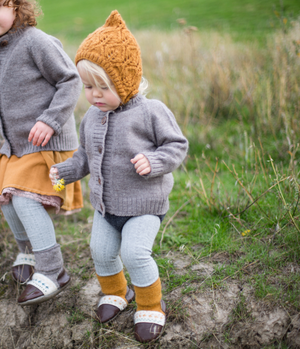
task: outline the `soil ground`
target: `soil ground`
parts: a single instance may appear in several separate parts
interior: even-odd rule
[[[5,230],[0,232],[1,240],[0,247],[1,255],[0,274],[1,278],[0,291],[0,349],[80,348],[201,348],[300,348],[300,314],[293,313],[286,307],[255,300],[251,285],[241,283],[234,279],[226,279],[221,287],[203,287],[203,282],[188,280],[168,293],[163,280],[163,294],[168,307],[168,320],[163,334],[157,342],[145,345],[138,343],[134,338],[133,328],[134,302],[110,325],[100,325],[95,318],[94,311],[101,296],[101,289],[94,275],[93,265],[88,246],[82,246],[80,258],[75,259],[72,247],[76,242],[66,243],[67,236],[58,239],[60,243],[64,242],[63,252],[66,266],[72,278],[70,286],[53,299],[40,305],[23,307],[17,306],[17,299],[24,286],[18,286],[11,278],[10,269],[17,253],[17,248],[9,231]],[[192,272],[207,279],[211,277],[219,264],[228,262],[226,253],[216,255],[200,263],[193,264],[190,258],[183,254],[170,252],[167,256],[175,267],[175,273],[182,276]],[[299,271],[299,265],[292,265],[290,271]]]

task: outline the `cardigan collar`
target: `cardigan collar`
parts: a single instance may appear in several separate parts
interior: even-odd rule
[[[6,33],[2,36],[0,38],[0,46],[5,46],[10,42],[14,41],[15,39],[20,37],[28,27],[21,27],[15,30],[11,30]],[[4,45],[2,44],[5,43]]]
[[[138,93],[132,98],[124,105],[120,105],[117,109],[116,108],[113,112],[117,113],[123,111],[128,110],[134,108],[135,108],[136,105],[145,100],[145,96],[142,95]]]

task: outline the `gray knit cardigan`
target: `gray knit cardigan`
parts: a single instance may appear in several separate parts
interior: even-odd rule
[[[9,157],[13,154],[20,157],[26,154],[37,152],[44,150],[59,151],[73,150],[78,147],[78,143],[73,113],[82,85],[75,66],[63,49],[59,40],[33,27],[26,27],[6,34],[0,37],[0,144],[4,142],[0,150],[0,154],[4,154]],[[55,132],[47,145],[43,147],[34,146],[27,141],[31,129],[37,121],[42,121],[51,127]]]
[[[105,216],[105,212],[119,216],[135,216],[147,214],[161,215],[166,213],[169,206],[168,197],[173,185],[173,176],[171,172],[175,170],[185,158],[188,147],[188,141],[183,135],[171,111],[161,102],[157,100],[150,100],[141,95],[137,95],[124,106],[119,107],[115,111],[103,112],[93,106],[88,110],[82,121],[80,128],[80,147],[71,158],[55,166],[58,170],[60,178],[64,178],[67,184],[80,179],[90,173],[89,187],[91,192],[90,199],[93,207]],[[130,160],[140,153],[144,154],[150,162],[151,172],[143,177],[136,173],[134,166]]]

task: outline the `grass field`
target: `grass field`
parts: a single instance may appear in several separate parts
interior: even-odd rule
[[[195,26],[201,30],[213,30],[232,33],[240,39],[251,39],[264,36],[282,25],[281,20],[285,18],[290,21],[300,16],[300,2],[296,0],[248,0],[244,1],[234,0],[223,1],[219,0],[156,0],[150,1],[132,0],[128,1],[116,0],[106,2],[95,0],[63,0],[56,2],[49,0],[40,0],[44,16],[39,23],[40,28],[51,34],[69,39],[81,39],[98,27],[102,25],[112,10],[117,9],[122,15],[132,30],[143,29],[151,29],[168,30],[178,28],[177,18],[185,18],[189,26]]]
[[[148,97],[161,99],[174,113],[190,144],[189,154],[184,164],[174,173],[175,185],[170,197],[170,208],[160,230],[153,249],[164,285],[164,295],[182,286],[184,294],[193,293],[195,287],[213,290],[226,288],[225,280],[235,280],[241,285],[251,285],[253,296],[271,307],[282,307],[291,317],[300,312],[300,243],[300,173],[299,169],[300,99],[300,19],[300,1],[254,1],[220,0],[154,1],[148,2],[114,0],[100,5],[96,0],[51,1],[41,0],[44,16],[39,23],[40,28],[63,39],[65,48],[72,58],[81,39],[101,24],[113,9],[117,8],[134,32],[141,47],[144,73],[150,84]],[[85,207],[77,216],[55,218],[56,231],[71,273],[84,281],[95,276],[90,257],[85,267],[80,265],[82,251],[88,252],[93,210],[89,202],[87,179],[83,179]],[[192,260],[185,275],[178,275],[168,255],[170,251],[175,254],[187,256]],[[190,268],[201,261],[214,264],[214,273],[209,277],[198,277]],[[89,106],[82,94],[75,110],[77,126]],[[285,337],[264,348],[288,348]],[[215,257],[220,254],[227,255],[221,264]],[[176,23],[177,18],[186,18],[186,24]],[[228,335],[225,341],[230,348],[231,339]],[[9,229],[2,218],[1,225]],[[196,31],[189,26],[195,26],[200,30]],[[241,292],[241,302],[246,300]]]

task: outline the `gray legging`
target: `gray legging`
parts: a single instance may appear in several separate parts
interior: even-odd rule
[[[95,266],[96,272],[99,276],[110,276],[119,273],[123,268],[122,260],[127,269],[131,278],[133,285],[140,287],[146,287],[152,284],[158,279],[159,275],[158,268],[153,258],[151,257],[153,244],[160,227],[161,222],[159,217],[154,215],[145,215],[130,218],[124,225],[121,233],[106,221],[98,211],[95,211],[91,238],[90,247]]]
[[[50,217],[42,204],[34,200],[25,197],[21,197],[13,195],[10,203],[1,207],[5,218],[9,225],[16,239],[22,241],[26,241],[30,240],[31,245],[34,252],[45,250],[54,246],[56,242],[54,226]]]

